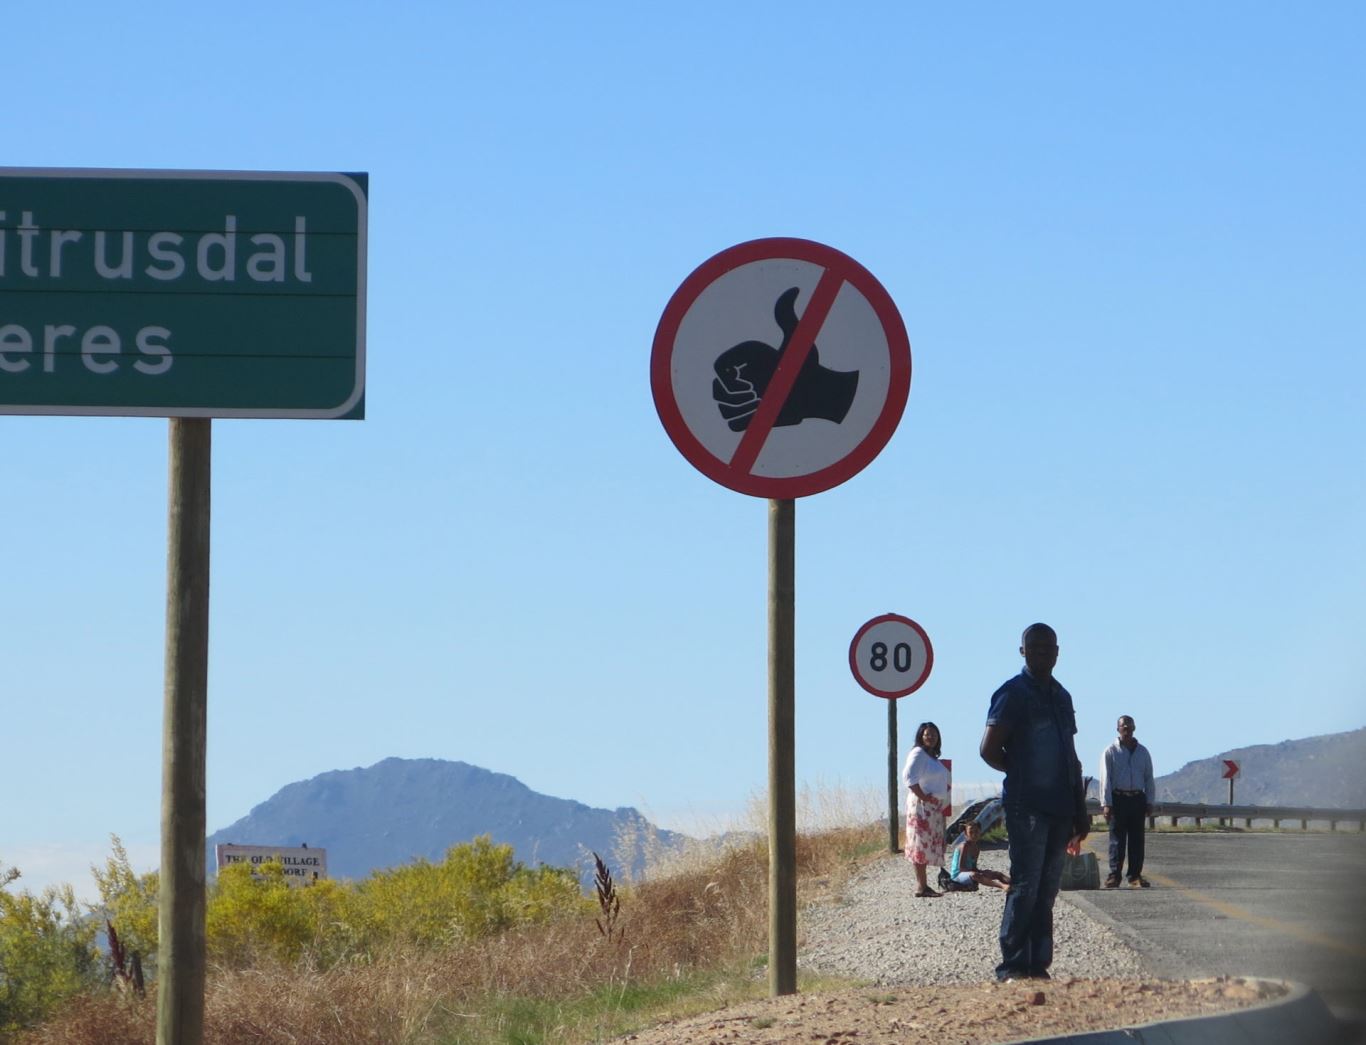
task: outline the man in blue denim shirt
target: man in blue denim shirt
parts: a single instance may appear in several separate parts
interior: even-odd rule
[[[1047,624],[1035,623],[1024,631],[1020,651],[1025,663],[1024,671],[1001,686],[992,698],[979,754],[988,765],[1006,774],[1003,791],[1011,879],[1000,930],[1001,962],[996,969],[997,980],[1046,979],[1053,955],[1053,907],[1059,889],[1066,847],[1090,833],[1080,764],[1073,747],[1076,724],[1071,695],[1051,676],[1058,657],[1057,634]]]

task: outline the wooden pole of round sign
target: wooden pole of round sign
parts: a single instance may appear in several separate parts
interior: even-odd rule
[[[897,700],[887,700],[888,708],[888,808],[889,852],[896,853],[900,848],[900,826],[898,802],[899,798],[898,771]]]
[[[795,502],[789,498],[769,500],[769,587],[768,610],[769,634],[769,926],[770,944],[769,983],[771,996],[791,994],[797,991],[795,807]]]
[[[160,882],[158,908],[158,952],[157,1045],[202,1045],[205,998],[206,948],[205,924],[207,667],[209,626],[211,420],[174,418],[170,420],[167,609],[165,660]]]

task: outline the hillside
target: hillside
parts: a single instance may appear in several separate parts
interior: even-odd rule
[[[369,767],[334,771],[288,785],[240,819],[208,838],[209,868],[214,868],[214,845],[221,843],[325,847],[330,875],[337,878],[362,878],[373,870],[405,863],[419,857],[438,861],[449,847],[488,833],[495,842],[510,844],[522,863],[572,867],[584,874],[591,864],[590,850],[598,852],[618,872],[618,838],[634,839],[631,870],[638,873],[643,862],[642,841],[651,836],[667,847],[681,841],[681,835],[655,828],[635,808],[601,809],[536,793],[513,777],[457,761],[389,758]]]
[[[1175,772],[1156,778],[1157,794],[1159,801],[1225,803],[1228,799],[1228,781],[1222,778],[1225,758],[1239,762],[1241,773],[1234,783],[1234,799],[1237,804],[1366,809],[1366,728],[1348,732],[1234,749],[1212,757],[1190,762]]]
[[[617,874],[641,872],[647,842],[670,848],[684,843],[684,836],[656,828],[634,808],[601,809],[535,792],[513,777],[457,761],[389,758],[369,767],[334,771],[289,785],[207,840],[211,868],[216,843],[326,847],[330,874],[340,878],[360,878],[375,870],[422,858],[438,861],[449,847],[488,833],[495,842],[510,844],[522,863],[574,867],[588,880],[591,850],[601,854]],[[1243,773],[1234,786],[1238,804],[1366,809],[1366,728],[1354,731],[1236,749],[1193,762],[1156,780],[1159,801],[1225,803],[1229,788],[1222,776],[1224,758],[1239,761]]]

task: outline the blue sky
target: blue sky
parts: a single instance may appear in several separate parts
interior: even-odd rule
[[[654,327],[677,284],[716,251],[759,236],[800,236],[836,246],[873,272],[900,306],[915,365],[905,418],[881,456],[845,485],[797,503],[797,769],[800,780],[876,788],[885,782],[885,707],[850,678],[846,648],[863,621],[892,610],[919,620],[935,645],[934,675],[898,712],[904,736],[924,717],[939,722],[960,782],[993,780],[975,753],[990,692],[1017,669],[1020,628],[1042,618],[1060,632],[1059,677],[1075,694],[1084,761],[1094,763],[1120,713],[1132,713],[1161,773],[1231,748],[1366,726],[1366,292],[1366,90],[1359,5],[1228,4],[932,10],[922,5],[706,4],[654,10],[635,5],[242,4],[209,11],[174,5],[19,4],[10,10],[5,162],[11,166],[358,171],[370,173],[367,420],[215,422],[208,829],[226,826],[290,781],[395,756],[462,759],[595,806],[636,805],[668,825],[738,809],[766,782],[766,502],[717,487],[677,454],[654,413],[647,374]],[[167,423],[149,419],[0,417],[5,802],[0,805],[0,860],[24,868],[28,884],[84,878],[114,832],[154,867],[159,816]]]

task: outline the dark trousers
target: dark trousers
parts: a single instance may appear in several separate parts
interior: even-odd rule
[[[1068,816],[1052,816],[1007,806],[1006,817],[1011,884],[1007,893],[999,936],[1002,960],[996,968],[997,978],[1022,977],[1046,972],[1053,959],[1053,908],[1060,885],[1066,846],[1073,831],[1073,819]]]
[[[1127,876],[1131,881],[1140,875],[1144,865],[1144,836],[1146,816],[1146,796],[1142,794],[1113,794],[1112,813],[1109,826],[1109,868],[1112,875],[1121,877],[1127,849],[1129,867]]]

